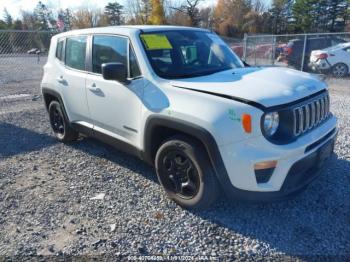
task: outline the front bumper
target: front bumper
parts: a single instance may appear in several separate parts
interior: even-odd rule
[[[235,144],[219,147],[220,151],[231,185],[224,185],[224,189],[229,196],[242,199],[257,201],[266,201],[284,199],[294,195],[306,188],[306,186],[318,176],[323,163],[326,161],[325,154],[327,150],[329,156],[333,149],[337,133],[335,117],[332,117],[316,129],[301,137],[293,143],[288,145],[276,145],[272,144],[262,137],[252,139]],[[270,179],[265,183],[257,183],[254,167],[254,163],[278,160],[278,163]]]

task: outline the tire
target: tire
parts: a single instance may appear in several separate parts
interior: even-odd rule
[[[344,77],[349,73],[349,69],[347,65],[343,63],[339,63],[337,64],[336,64],[332,67],[331,72],[334,77],[340,78]]]
[[[203,210],[208,208],[215,203],[220,194],[220,187],[215,175],[208,156],[204,147],[195,140],[185,136],[174,136],[161,145],[156,154],[155,163],[158,180],[165,190],[168,196],[178,204],[184,208],[194,210]]]
[[[79,136],[79,133],[72,129],[70,126],[69,122],[63,113],[62,108],[60,103],[56,101],[52,101],[49,106],[49,116],[51,127],[57,139],[62,142],[69,142],[77,140]]]

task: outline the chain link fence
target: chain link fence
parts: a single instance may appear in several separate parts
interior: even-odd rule
[[[283,35],[254,35],[252,36],[246,35],[241,47],[232,48],[237,50],[242,53],[242,59],[252,65],[269,65],[288,66],[303,71],[334,74],[339,77],[347,76],[349,74],[350,62],[350,33],[319,33],[317,34],[305,34]],[[321,50],[318,52],[315,50]]]
[[[306,34],[284,35],[246,35],[244,40],[236,38],[223,38],[236,53],[240,57],[249,64],[254,65],[272,65],[292,67],[304,71],[318,71],[319,68],[312,67],[311,62],[329,68],[334,68],[341,63],[344,66],[337,71],[345,70],[349,73],[350,61],[350,48],[341,48],[342,51],[336,52],[321,53],[316,56],[316,61],[310,56],[314,50],[321,50],[341,44],[345,46],[350,42],[350,33],[331,33],[327,34]],[[35,81],[36,88],[38,88],[42,76],[43,66],[46,62],[51,38],[55,33],[50,31],[30,31],[8,30],[0,30],[0,97],[8,94],[12,94],[11,90],[15,90],[14,86],[25,86],[31,81]],[[324,64],[316,63],[321,60]]]
[[[53,32],[43,31],[30,31],[8,30],[0,30],[0,114],[17,110],[16,106],[19,101],[25,101],[34,99],[40,96],[40,83],[43,72],[43,66],[46,62],[51,38],[54,34]],[[29,106],[30,102],[25,104]]]
[[[50,39],[55,33],[46,31],[34,31],[0,30],[0,87],[8,84],[12,82],[16,82],[31,79],[36,79],[41,77],[42,66],[45,64],[50,43]]]

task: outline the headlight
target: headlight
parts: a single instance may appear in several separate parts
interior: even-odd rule
[[[279,124],[279,114],[276,112],[273,112],[265,114],[263,122],[263,126],[265,134],[270,137],[274,135],[276,132],[278,128]]]

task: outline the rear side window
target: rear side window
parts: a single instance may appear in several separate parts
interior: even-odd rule
[[[307,48],[312,51],[313,50],[314,50],[327,47],[327,41],[324,39],[313,39],[308,42],[308,44]]]
[[[85,70],[86,48],[87,37],[85,36],[78,36],[76,37],[70,37],[66,39],[65,64],[70,67],[76,69],[81,70]]]
[[[123,64],[127,67],[127,54],[128,42],[127,38],[115,36],[94,36],[93,39],[92,58],[93,72],[97,73],[101,73],[101,67],[103,63],[118,62]]]
[[[60,39],[62,40],[58,40],[57,44],[56,53],[56,58],[60,60],[60,61],[64,61],[64,39]]]

